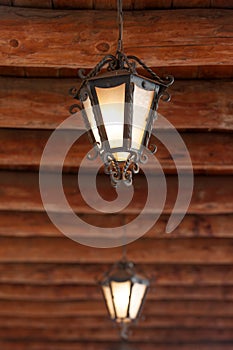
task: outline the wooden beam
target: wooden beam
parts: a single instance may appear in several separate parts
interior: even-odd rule
[[[16,7],[20,6],[23,7],[28,7],[45,8],[51,8],[52,6],[52,1],[50,0],[40,0],[42,1],[34,0],[12,0],[12,5]]]
[[[73,256],[68,261],[63,264],[59,263],[53,263],[55,253],[52,253],[51,259],[44,254],[46,263],[35,255],[35,260],[42,261],[42,263],[13,263],[13,261],[24,261],[19,253],[12,262],[3,263],[7,259],[3,256],[0,268],[0,284],[23,285],[27,287],[38,287],[38,292],[40,287],[57,287],[61,286],[61,293],[63,287],[67,287],[69,292],[69,287],[90,287],[90,293],[87,293],[86,297],[99,295],[92,287],[97,288],[97,281],[102,279],[105,273],[110,269],[111,265],[105,262],[113,261],[112,257],[107,258],[107,253],[102,262],[94,256],[91,260],[89,256],[92,252],[91,248],[85,248],[88,254],[86,264],[80,264],[78,256],[75,261]],[[214,287],[220,287],[219,294],[222,298],[233,297],[231,293],[233,285],[233,268],[226,264],[221,264],[221,260],[217,266],[210,260],[213,265],[207,265],[202,262],[196,263],[195,258],[191,259],[174,262],[173,265],[169,265],[169,260],[160,264],[155,264],[152,257],[148,257],[147,261],[151,264],[145,264],[139,256],[136,260],[142,262],[137,267],[141,273],[147,273],[151,281],[152,288],[149,294],[158,293],[157,288],[163,287],[168,288],[166,293],[169,294],[169,286],[176,288],[178,286],[187,288],[186,293],[192,297],[192,293],[191,288],[201,287],[212,287],[214,292]],[[76,244],[68,243],[69,241],[65,239],[59,241],[55,240],[15,240],[11,241],[21,245],[25,243],[27,247],[32,243],[32,249],[29,249],[29,258],[28,262],[33,261],[31,253],[35,248],[36,243],[52,245],[53,241],[58,248],[58,254],[64,262],[63,255],[60,247],[61,243],[71,246],[71,253],[80,247]],[[166,242],[160,241],[171,250],[173,243],[176,250],[177,245],[172,241]],[[204,240],[195,240],[195,245],[198,246],[199,254]],[[155,247],[156,241],[147,240],[147,244],[151,243]],[[209,247],[210,251],[216,243],[212,244],[210,239]],[[196,264],[194,265],[187,264],[188,260]],[[80,260],[83,262],[82,251]],[[140,248],[140,242],[135,245]],[[206,260],[212,259],[208,255]],[[180,250],[184,250],[183,246],[181,246]],[[189,246],[185,240],[186,247]],[[151,295],[152,299],[157,297]],[[5,240],[3,240],[4,245],[6,245]],[[177,244],[181,244],[181,239]],[[223,242],[219,239],[219,244]],[[35,294],[35,298],[40,295]],[[90,264],[91,261],[96,263]],[[210,299],[214,298],[209,295]],[[72,264],[68,264],[71,260]]]
[[[233,174],[233,146],[231,134],[205,133],[182,133],[181,136],[185,143],[191,157],[193,169],[198,174]],[[41,157],[45,146],[51,134],[49,131],[0,129],[0,137],[1,141],[0,150],[0,169],[9,169],[38,170],[40,165]],[[89,140],[83,136],[71,148],[65,161],[63,171],[66,172],[77,172],[77,168],[86,157],[91,147]],[[152,143],[157,144],[158,150],[156,156],[166,174],[176,174],[176,167],[172,158],[165,146],[156,139]],[[185,154],[183,150],[178,148],[174,148],[173,155],[178,161],[179,165],[184,172],[187,168],[187,163]],[[48,171],[56,168],[59,163],[58,158],[60,153],[58,147],[64,147],[64,144],[58,144],[52,159],[47,166]],[[58,133],[64,140],[68,140],[70,135],[75,135],[79,137],[78,131],[62,131]],[[159,132],[157,129],[156,134],[163,135],[172,142],[173,138],[175,146],[177,136],[167,132]],[[87,164],[87,169],[95,169],[96,164],[90,161]],[[148,163],[147,169],[154,170],[153,165]]]
[[[153,71],[157,72],[161,77],[163,77],[169,74],[174,76],[177,82],[178,79],[186,79],[184,80],[193,79],[231,79],[233,76],[233,64],[229,65],[215,65],[199,66],[195,65],[189,66],[165,66],[157,68],[158,67],[151,67]],[[0,66],[0,76],[6,77],[37,78],[72,78],[77,80],[78,74],[78,68],[38,67],[29,67],[31,66],[24,67],[4,66]],[[142,69],[138,68],[138,73],[147,76],[147,73]]]
[[[13,314],[17,317],[63,317],[70,316],[83,317],[92,315],[93,316],[102,316],[106,315],[106,308],[103,301],[101,304],[99,301],[84,301],[62,302],[53,302],[49,301],[47,302],[5,301],[0,301],[0,316],[10,316]],[[147,301],[142,312],[146,315],[157,315],[192,316],[233,317],[233,302],[213,301],[169,301]]]
[[[53,328],[58,328],[62,325],[69,325],[69,329],[88,328],[93,328],[97,326],[108,329],[113,327],[106,313],[104,316],[72,317],[34,317],[16,317],[10,316],[0,317],[0,323],[1,327],[15,327],[44,328],[48,329]],[[220,329],[225,328],[229,329],[233,327],[232,317],[216,317],[214,318],[210,316],[183,316],[165,315],[161,314],[162,315],[145,316],[140,318],[140,321],[138,327],[143,329],[150,327],[154,327],[171,328],[175,329],[183,327],[184,329],[195,328],[211,328]]]
[[[70,0],[67,4],[67,0],[11,0],[0,0],[0,5],[11,5],[18,7],[50,8],[65,9],[81,9],[116,10],[116,3],[111,1],[105,0],[94,0],[96,1],[88,0]],[[135,1],[129,0],[125,0],[123,4],[123,10],[140,10],[144,9],[171,8],[210,8],[208,7],[217,8],[232,8],[233,4],[231,0],[189,0],[188,2],[184,0],[158,0],[155,2],[152,0],[139,0]]]
[[[101,249],[101,255],[99,249],[87,247],[79,244],[67,238],[25,238],[0,238],[0,262],[5,263],[28,262],[38,263],[42,262],[51,263],[112,263],[120,259],[122,255],[121,248]],[[132,260],[136,263],[151,263],[155,264],[159,263],[188,264],[233,264],[233,258],[232,252],[233,246],[233,241],[230,239],[224,239],[214,238],[208,241],[204,238],[194,238],[190,239],[160,240],[147,239],[139,240],[128,246],[128,258]]]
[[[45,212],[26,212],[0,211],[0,236],[19,237],[61,237],[62,235],[49,219]],[[233,215],[229,214],[223,215],[186,215],[185,217],[176,230],[172,232],[172,238],[191,237],[220,237],[222,238],[233,237],[232,226],[233,228]],[[80,217],[91,224],[101,227],[116,227],[133,220],[135,216],[129,215],[121,215],[99,214],[80,215]],[[166,238],[165,229],[169,218],[167,215],[163,215],[146,235],[147,238]],[[87,235],[87,231],[82,233],[81,229],[79,234],[83,236]],[[149,214],[147,219],[150,219]]]
[[[24,79],[5,77],[0,77],[0,127],[9,128],[54,129],[63,121],[69,117],[69,107],[74,101],[68,95],[68,91],[71,86],[79,86],[80,82],[73,79]],[[221,80],[200,81],[190,80],[186,81],[176,81],[174,85],[170,90],[172,95],[172,99],[170,103],[160,103],[159,112],[165,117],[179,130],[209,130],[228,131],[233,130],[233,119],[229,102],[231,98],[233,90],[233,82]],[[80,117],[80,129],[85,127]]]
[[[76,301],[80,300],[84,301],[93,300],[103,300],[102,294],[98,286],[84,285],[51,285],[13,284],[0,284],[0,299],[10,301],[14,300],[23,301]],[[156,283],[156,287],[150,287],[150,291],[147,296],[147,300],[184,300],[207,301],[213,300],[216,301],[233,301],[233,286],[220,286],[216,285],[210,286],[198,286],[194,285],[190,286],[182,286],[176,285],[162,286]]]
[[[1,193],[0,210],[38,211],[44,210],[41,200],[38,183],[38,173],[10,172],[1,171],[0,174],[0,187]],[[201,214],[205,211],[205,214],[225,214],[233,212],[233,204],[231,200],[233,193],[232,180],[230,176],[214,176],[208,177],[196,175],[193,194],[188,213],[193,214]],[[95,210],[87,206],[77,188],[77,180],[75,175],[63,175],[64,191],[73,210],[80,214],[85,214],[96,213]],[[122,211],[122,214],[138,214],[142,209],[147,198],[147,192],[141,190],[146,184],[145,180],[142,176],[138,175],[134,179],[134,200],[133,205],[129,205],[126,209]],[[171,209],[173,208],[177,194],[177,178],[172,176],[167,176],[167,199],[164,211],[165,214],[171,213]],[[106,202],[106,208],[110,206],[108,201],[115,199],[116,193],[109,183],[109,187],[106,185],[107,175],[101,175],[97,177],[98,188],[100,192],[104,197]],[[66,211],[57,203],[51,204],[50,210],[57,212]],[[48,178],[50,185],[50,191],[57,191],[54,187],[54,175],[49,173]],[[148,208],[147,213],[151,214],[155,213],[156,208]],[[86,187],[86,193],[90,192],[90,187]],[[88,175],[86,175],[87,182],[88,184]],[[159,179],[155,177],[155,181]]]
[[[114,350],[118,350],[121,345],[120,341],[116,342],[65,342],[57,341],[51,342],[38,340],[33,342],[29,340],[27,341],[13,341],[10,340],[6,341],[0,341],[0,347],[5,350],[23,350],[27,349],[34,350],[55,350],[83,350],[84,348],[87,350],[109,350],[109,348]],[[218,350],[232,350],[233,342],[209,342],[207,343],[191,343],[193,342],[174,344],[158,343],[154,344],[138,343],[131,343],[127,346],[133,347],[137,347],[137,350],[153,350],[156,345],[156,350],[198,350]]]
[[[106,54],[115,51],[117,34],[116,17],[115,12],[95,11],[53,11],[49,10],[19,9],[3,6],[0,11],[1,28],[0,37],[0,65],[9,66],[66,67],[76,67],[91,68]],[[230,10],[221,10],[195,9],[197,10],[158,11],[154,12],[150,11],[134,13],[130,12],[125,14],[125,51],[130,54],[139,56],[148,66],[181,65],[227,65],[232,64],[233,41],[232,36],[232,14]],[[176,34],[174,37],[174,28],[176,28]],[[65,40],[63,36],[65,32]]]
[[[84,341],[102,341],[113,342],[119,340],[119,328],[106,329],[102,328],[82,329],[78,328],[76,329],[65,327],[61,325],[59,328],[54,328],[46,329],[43,327],[38,329],[19,327],[21,328],[10,328],[4,327],[0,328],[0,336],[2,341],[10,339],[14,339],[27,341],[29,339],[32,341],[75,341],[79,342]],[[154,343],[155,347],[157,343],[162,343],[173,344],[179,342],[188,342],[192,338],[193,343],[208,342],[233,341],[233,334],[232,329],[220,329],[222,330],[214,329],[164,329],[162,328],[158,329],[154,328],[143,329],[137,328],[139,329],[132,329],[130,337],[134,342],[139,342]]]

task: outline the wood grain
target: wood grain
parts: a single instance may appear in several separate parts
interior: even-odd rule
[[[176,66],[151,67],[153,71],[157,72],[161,77],[165,76],[169,74],[174,76],[176,80],[179,79],[231,79],[233,76],[233,64],[229,65],[217,65],[197,66],[193,65],[187,66]],[[4,66],[0,66],[0,76],[7,77],[15,77],[38,78],[72,78],[77,80],[78,74],[78,68],[50,67],[34,67],[28,66],[24,67]],[[137,70],[139,74],[146,75],[146,72],[142,69],[138,68]]]
[[[72,98],[68,96],[68,91],[71,86],[79,86],[80,82],[74,79],[21,79],[0,77],[0,127],[9,128],[54,129],[64,120],[69,117],[69,108],[73,103]],[[170,91],[172,98],[170,103],[161,102],[159,106],[159,112],[171,122],[178,130],[182,129],[189,130],[206,130],[229,131],[233,130],[232,104],[231,103],[233,91],[233,82],[221,80],[200,81],[190,80],[186,81],[176,81]],[[84,127],[81,119],[80,121],[80,128]]]
[[[122,255],[121,249],[117,248],[101,249],[101,250],[81,245],[67,238],[58,238],[54,240],[53,238],[0,238],[0,262],[4,263],[29,262],[38,263],[42,262],[51,263],[112,263],[120,259]],[[167,263],[180,264],[178,263],[193,264],[233,264],[233,239],[212,239],[208,241],[204,238],[193,238],[191,239],[161,240],[145,239],[136,241],[128,246],[128,258],[136,263],[147,263],[152,264]]]
[[[190,155],[194,172],[200,174],[233,174],[233,146],[231,134],[203,133],[182,133],[181,136],[186,145]],[[0,169],[5,169],[38,170],[44,148],[51,134],[49,131],[0,129],[0,137],[1,141],[0,150]],[[59,165],[60,150],[73,134],[78,141],[72,146],[65,160],[63,170],[65,172],[77,172],[77,168],[86,157],[91,148],[89,140],[85,136],[80,137],[79,132],[74,130],[57,132],[60,138],[64,140],[63,144],[57,141],[56,151],[44,168],[49,171],[57,169]],[[154,135],[162,136],[165,140],[168,139],[174,144],[172,156],[157,138],[151,142],[157,144],[158,150],[156,154],[157,158],[165,173],[176,174],[176,166],[172,158],[173,157],[184,173],[187,169],[186,151],[181,147],[176,146],[177,135],[173,133],[160,131],[157,128]],[[150,161],[145,167],[147,170],[156,173],[155,165]],[[96,164],[90,161],[86,163],[86,170],[95,170]],[[226,157],[221,157],[223,153]]]
[[[106,329],[96,327],[91,329],[73,329],[61,327],[57,328],[44,329],[43,327],[38,329],[22,328],[24,327],[16,328],[8,328],[4,327],[0,329],[0,336],[3,341],[11,338],[13,333],[13,339],[28,341],[28,339],[36,341],[41,341],[45,340],[50,341],[88,341],[110,341],[108,342],[118,341],[119,337],[119,332],[118,328]],[[161,343],[165,342],[168,344],[173,344],[177,342],[188,342],[192,338],[193,343],[197,343],[209,341],[213,342],[226,341],[233,341],[232,329],[220,329],[222,330],[214,329],[185,329],[187,330],[179,329],[164,329],[162,328],[158,329],[154,328],[142,329],[132,329],[130,338],[132,338],[134,342],[139,342],[156,343]]]
[[[7,340],[9,341],[0,341],[0,346],[5,350],[24,350],[28,349],[33,350],[55,350],[81,350],[85,347],[86,350],[109,350],[109,348],[114,350],[118,350],[121,345],[121,341],[115,342],[82,342],[78,343],[74,341],[74,342],[61,342],[56,341],[52,342],[44,341],[18,341],[18,342]],[[225,350],[232,350],[232,342],[221,342],[215,343],[211,342],[205,343],[194,343],[190,342],[186,343],[171,344],[161,343],[152,344],[144,343],[135,343],[131,342],[127,345],[129,350],[132,346],[137,348],[137,350],[153,350],[156,345],[156,350],[197,350],[197,346],[199,350],[223,350],[223,345]]]
[[[92,68],[105,54],[115,51],[117,34],[115,12],[94,11],[90,12],[84,11],[59,11],[28,9],[23,9],[11,7],[2,7],[0,11],[1,29],[0,34],[1,38],[0,45],[1,52],[0,65],[7,66],[67,67],[76,68],[74,67]],[[181,10],[165,12],[164,11],[130,12],[125,14],[125,52],[138,56],[150,66],[179,65],[199,65],[232,65],[233,39],[232,15],[230,10],[215,10],[198,9],[194,10]],[[65,50],[64,47],[64,37],[60,34],[65,32]],[[174,37],[174,28],[176,28],[176,34]],[[114,28],[110,32],[108,28]]]
[[[99,300],[100,302],[103,300],[101,291],[97,285],[83,285],[79,284],[75,285],[70,282],[72,284],[62,285],[55,285],[51,284],[45,285],[32,285],[30,280],[28,284],[0,284],[0,296],[1,300],[6,300],[10,301],[14,300],[23,301],[76,301],[80,300],[84,301],[93,300]],[[233,286],[225,285],[198,286],[197,284],[182,286],[182,281],[178,280],[177,285],[173,284],[164,286],[157,283],[155,287],[153,283],[151,288],[150,286],[150,291],[147,296],[147,300],[174,300],[215,301],[233,301]],[[91,324],[86,323],[79,326],[86,328],[94,326]],[[206,326],[213,327],[214,322],[210,323],[206,323]],[[231,326],[233,327],[233,322]]]
[[[32,211],[26,212],[4,211],[0,211],[0,236],[8,237],[61,237],[62,235],[49,219],[45,212],[34,212]],[[172,238],[203,237],[213,237],[232,238],[233,236],[232,228],[233,224],[233,214],[220,214],[218,215],[186,215],[176,230],[173,231],[171,236]],[[132,221],[134,217],[133,215],[113,214],[101,214],[95,215],[90,214],[86,215],[80,215],[80,218],[93,225],[101,227],[116,227]],[[156,223],[146,234],[147,238],[166,238],[170,237],[165,234],[165,229],[169,218],[167,215],[163,215]],[[80,231],[80,236],[83,237],[88,234],[91,234],[87,228],[85,232]],[[149,215],[143,219],[145,220],[150,219],[150,215]],[[128,235],[131,233],[125,227]]]
[[[81,293],[84,297],[84,292],[86,287],[86,298],[90,295],[90,298],[99,295],[96,291],[97,287],[97,281],[102,280],[104,273],[111,268],[111,264],[106,263],[106,257],[101,264],[98,258],[95,265],[89,261],[89,255],[94,250],[90,248],[86,249],[88,253],[86,264],[80,263],[78,257],[72,262],[49,262],[50,256],[45,256],[47,263],[43,262],[42,258],[34,257],[40,262],[28,263],[31,261],[16,263],[3,261],[0,267],[0,284],[12,284],[12,288],[19,286],[25,287],[25,293],[27,293],[27,288],[34,287],[34,289],[38,287],[38,293],[35,293],[34,298],[39,297],[39,288],[48,287],[61,288],[61,293],[58,293],[61,297],[63,290],[66,294],[79,286],[84,288]],[[159,294],[159,288],[164,287],[167,295],[172,292],[172,288],[176,289],[178,285],[185,290],[187,288],[186,292],[192,300],[192,288],[198,287],[201,296],[201,287],[213,287],[213,292],[216,287],[223,300],[232,298],[231,292],[233,285],[233,267],[220,262],[212,262],[213,266],[203,262],[192,265],[185,261],[179,261],[169,266],[169,261],[158,264],[152,263],[146,264],[142,261],[136,268],[143,274],[146,274],[150,278],[152,287],[149,297],[153,298],[152,294]],[[75,243],[67,243],[66,238],[60,241],[48,239],[21,240],[12,240],[12,242],[22,245],[25,241],[28,247],[32,241],[32,249],[28,249],[30,254],[35,248],[35,242],[52,245],[52,241],[58,248],[58,254],[62,257],[61,242],[65,242],[65,247],[70,244],[73,252],[75,249]],[[162,241],[158,244],[167,245],[171,250],[174,243],[175,250],[181,239],[175,244],[171,239],[168,242]],[[199,246],[199,252],[202,248],[204,240],[197,240],[193,243]],[[156,241],[151,240],[147,241],[145,245],[151,243],[155,247]],[[191,240],[185,242],[186,246],[191,245]],[[213,299],[214,293],[211,297],[211,291],[208,298]],[[212,250],[212,243],[210,242],[209,250]],[[15,259],[17,262],[17,257],[21,254],[17,254]],[[219,240],[219,244],[225,241]],[[87,292],[90,286],[90,294]],[[168,287],[172,287],[170,293]],[[34,258],[30,255],[29,260]],[[109,261],[114,260],[109,257]],[[179,295],[183,298],[183,293]],[[216,239],[213,246],[217,243]],[[117,253],[117,249],[113,250]],[[192,258],[187,259],[192,261]],[[45,290],[45,297],[47,295]],[[79,248],[76,243],[77,249]]]
[[[0,210],[7,210],[30,211],[44,211],[39,191],[38,180],[38,174],[34,173],[0,172],[0,189],[1,193]],[[213,176],[209,177],[201,176],[196,176],[193,195],[188,212],[191,214],[200,214],[204,212],[210,214],[233,213],[232,192],[232,180],[230,176]],[[71,207],[79,214],[83,214],[98,213],[87,205],[77,188],[76,179],[76,175],[65,175],[63,178],[64,190]],[[145,184],[145,180],[143,176],[137,175],[134,180],[134,188],[133,205],[130,204],[121,214],[138,214],[142,209],[147,198],[147,192],[141,190]],[[177,194],[177,184],[176,177],[171,176],[167,176],[167,184],[168,188],[167,197],[164,212],[166,214],[170,213],[174,205]],[[109,201],[116,199],[116,193],[109,183],[109,188],[106,184],[107,175],[97,176],[98,189],[104,197],[106,204],[102,209],[109,208]],[[50,203],[50,210],[59,214],[68,212],[56,201],[55,195],[58,188],[54,188],[54,174],[49,174],[47,179],[49,184],[48,193],[55,200]],[[158,209],[149,207],[145,213],[151,214],[155,213]],[[90,190],[89,186],[85,190],[87,194]],[[86,180],[91,182],[86,174]],[[155,181],[159,179],[154,177]]]
[[[104,302],[101,303],[97,301],[84,301],[62,302],[55,302],[47,301],[49,302],[15,301],[0,301],[0,316],[10,316],[14,313],[15,317],[50,317],[81,316],[85,317],[90,315],[95,316],[102,316],[106,315],[106,311]],[[211,301],[207,302],[205,301],[169,301],[147,301],[144,306],[143,313],[150,316],[163,314],[164,315],[191,316],[203,316],[208,315],[213,317],[217,316],[221,317],[225,316],[229,317],[233,317],[233,302],[228,301],[224,302],[220,301]]]
[[[48,8],[75,9],[85,9],[116,10],[116,3],[108,0],[71,0],[68,2],[65,0],[14,0],[1,0],[0,3],[2,5],[10,5],[22,7]],[[138,0],[134,1],[130,0],[125,0],[123,4],[124,10],[140,10],[145,9],[168,8],[196,8],[210,8],[208,7],[217,8],[232,8],[233,6],[232,0],[189,0],[188,2],[184,0],[158,0],[155,2],[151,0]]]
[[[35,0],[12,0],[12,2],[13,6],[18,7],[27,7],[44,8],[51,8],[52,4],[52,1],[50,0],[39,0],[41,1]]]
[[[10,316],[0,317],[0,325],[7,327],[16,327],[43,328],[47,329],[54,328],[58,328],[65,324],[69,325],[69,329],[88,328],[88,327],[93,328],[97,325],[107,329],[112,328],[112,324],[109,320],[107,314],[103,316],[73,317],[33,317],[16,317]],[[184,329],[191,328],[196,328],[200,329],[204,328],[225,329],[223,328],[231,329],[233,325],[231,317],[216,317],[214,318],[210,316],[183,316],[165,315],[159,315],[147,316],[141,317],[137,327],[142,329],[150,327],[154,327],[171,328],[175,329],[180,327],[184,327]]]

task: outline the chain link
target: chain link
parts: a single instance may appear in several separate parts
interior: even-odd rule
[[[123,15],[122,0],[117,0],[118,14],[118,23],[119,29],[118,46],[117,51],[122,52],[123,52]]]

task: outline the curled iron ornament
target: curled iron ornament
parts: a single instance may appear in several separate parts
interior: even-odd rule
[[[74,114],[83,109],[82,108],[79,104],[74,104],[70,106],[69,110],[70,114]]]
[[[93,149],[88,153],[87,158],[91,161],[96,160],[99,154],[99,152],[98,145],[95,145]]]
[[[82,100],[80,93],[86,80],[95,77],[100,73],[103,68],[106,68],[108,71],[125,70],[133,74],[137,73],[136,66],[137,68],[137,64],[141,66],[146,72],[150,74],[150,78],[155,82],[161,84],[163,88],[161,91],[160,96],[163,100],[167,102],[170,100],[170,95],[164,90],[174,83],[174,76],[169,75],[162,79],[150,68],[140,59],[136,56],[131,55],[127,56],[122,52],[117,51],[116,55],[106,55],[89,73],[85,75],[85,70],[81,68],[78,72],[79,77],[83,80],[79,89],[72,87],[70,90],[70,94],[74,99]]]
[[[134,153],[128,156],[128,157],[122,168],[120,166],[118,162],[111,153],[106,153],[103,158],[104,162],[104,172],[108,175],[110,175],[111,182],[113,186],[113,187],[117,187],[117,185],[121,182],[123,182],[126,186],[130,186],[132,183],[133,174],[135,174],[139,172],[140,168]]]

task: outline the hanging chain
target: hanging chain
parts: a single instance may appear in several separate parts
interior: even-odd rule
[[[125,262],[127,261],[127,248],[126,237],[127,239],[126,234],[126,226],[125,228],[126,224],[124,219],[123,225],[123,229],[122,244],[122,261]]]
[[[119,32],[118,45],[117,50],[118,52],[122,52],[123,50],[123,13],[122,0],[117,0],[118,14],[118,18]]]

